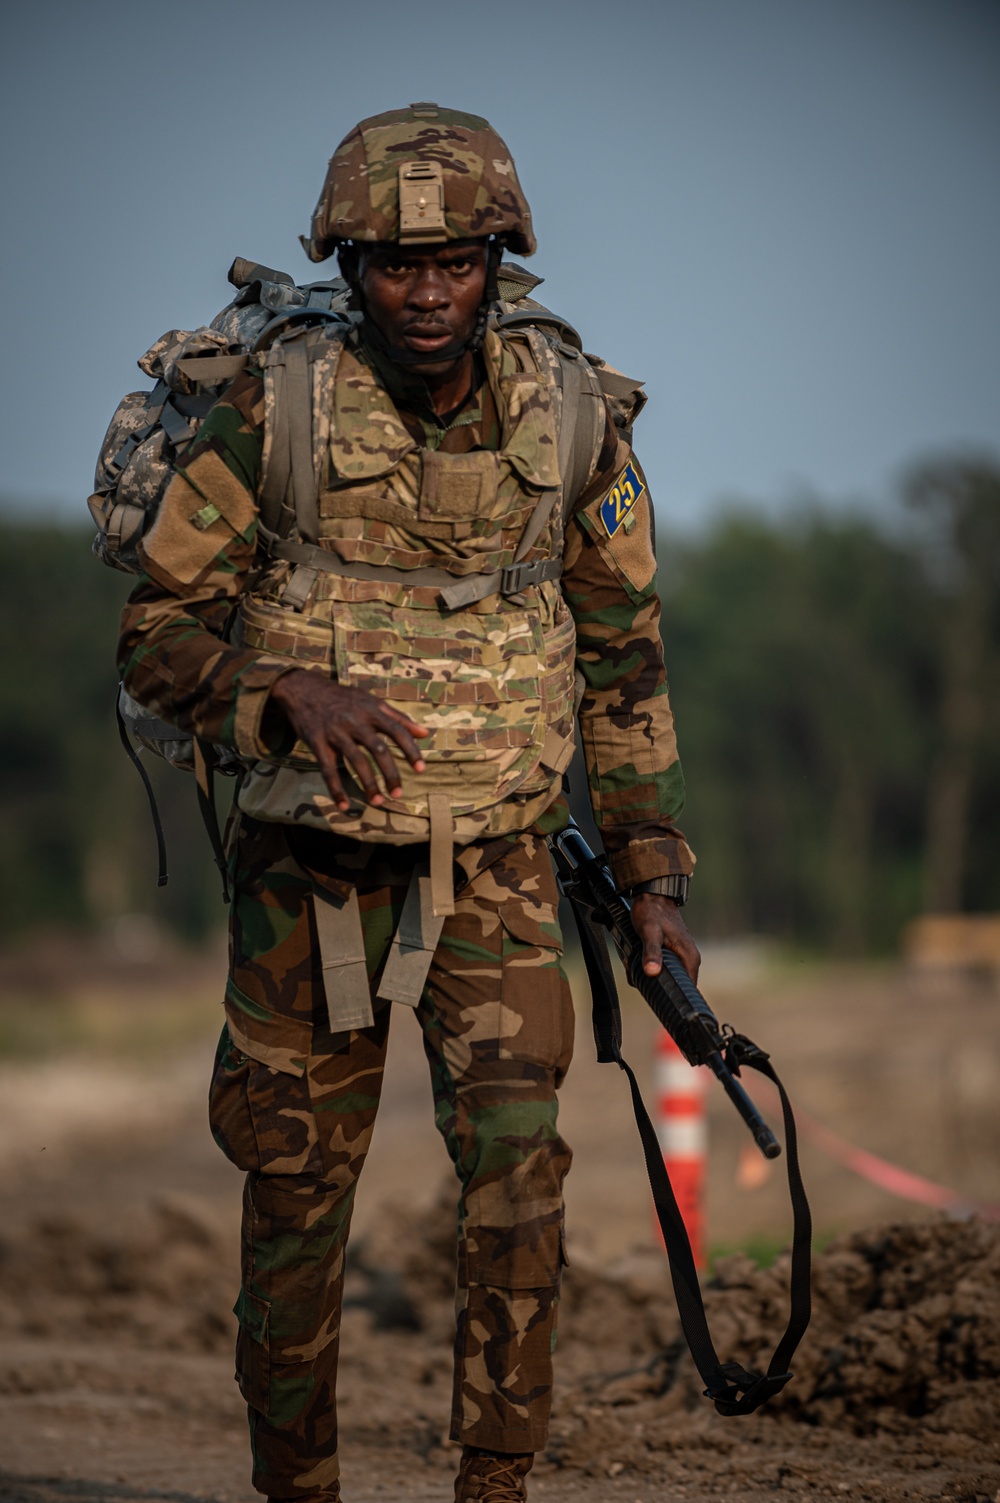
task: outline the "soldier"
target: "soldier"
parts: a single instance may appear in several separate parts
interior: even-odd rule
[[[305,249],[314,261],[337,251],[358,313],[350,323],[283,340],[228,387],[183,457],[141,551],[145,574],[124,611],[119,660],[127,691],[171,725],[237,751],[247,766],[229,833],[233,894],[226,1016],[211,1089],[212,1132],[246,1179],[236,1378],[249,1407],[255,1487],[272,1498],[328,1503],[339,1497],[335,1392],[344,1256],[353,1201],[377,1111],[392,1000],[415,1006],[431,1071],[437,1121],[460,1182],[453,1439],[464,1446],[455,1490],[459,1503],[524,1500],[533,1454],[545,1445],[563,1244],[562,1184],[571,1156],[557,1129],[556,1093],[571,1059],[573,1014],[561,957],[555,881],[544,837],[566,822],[562,783],[578,713],[593,808],[617,879],[630,892],[650,974],[667,944],[695,975],[699,956],[679,911],[694,860],[674,822],[684,798],[659,637],[651,506],[641,469],[582,355],[524,320],[496,321],[501,253],[535,251],[530,214],[506,145],[483,119],[425,103],[362,121],[335,151]]]

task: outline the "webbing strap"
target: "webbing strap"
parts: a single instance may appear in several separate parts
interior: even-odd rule
[[[500,315],[491,321],[494,327],[501,330],[535,329],[541,327],[551,329],[559,339],[568,346],[577,350],[582,350],[582,340],[576,329],[567,320],[545,308],[537,307],[532,309],[523,309]]]
[[[597,379],[603,392],[612,397],[623,399],[632,395],[643,387],[644,382],[629,377],[618,371],[605,367],[596,367],[596,373]]]
[[[794,1226],[791,1264],[789,1320],[764,1374],[744,1368],[740,1363],[722,1363],[712,1343],[690,1242],[664,1162],[658,1136],[644,1103],[635,1074],[621,1054],[621,1022],[616,983],[609,956],[606,929],[595,920],[589,907],[571,897],[593,997],[593,1022],[599,1062],[616,1062],[628,1078],[633,1108],[659,1225],[662,1233],[683,1333],[709,1396],[719,1413],[729,1417],[751,1413],[780,1391],[791,1378],[789,1364],[810,1320],[811,1218],[798,1163],[795,1121],[787,1095],[767,1057],[739,1035],[732,1039],[725,1055],[735,1073],[746,1064],[769,1077],[779,1090],[784,1121],[786,1166]]]
[[[562,559],[539,559],[529,563],[515,563],[501,570],[487,574],[472,575],[452,583],[441,590],[441,600],[448,609],[456,609],[482,600],[498,592],[506,597],[518,595],[528,587],[559,578],[562,572]]]
[[[308,337],[320,314],[316,309],[298,309],[294,313],[278,315],[268,327],[273,343],[269,338],[265,380],[271,383],[270,424],[265,443],[266,462],[262,473],[258,500],[261,536],[273,553],[274,540],[288,536],[297,518],[287,502],[292,483],[293,457],[289,410],[290,398],[286,374],[286,361],[290,350],[304,351],[309,366],[320,359],[325,363],[327,381],[333,380],[342,350],[346,328],[340,316],[327,315],[325,321],[342,326],[327,333],[330,337]],[[305,376],[306,399],[296,435],[296,454],[301,453],[314,488],[316,483],[312,447],[312,376]],[[300,366],[298,390],[302,389],[303,378]],[[318,509],[318,496],[311,502]],[[279,337],[290,332],[291,338]],[[305,429],[309,429],[307,445]],[[307,511],[311,503],[304,501]]]
[[[344,577],[393,583],[411,587],[434,587],[440,589],[442,602],[451,610],[486,598],[493,593],[516,594],[534,584],[561,576],[562,560],[545,559],[511,565],[502,570],[459,578],[446,570],[432,567],[407,569],[342,560],[334,551],[314,544],[306,544],[283,538],[271,546],[272,556],[304,566]],[[294,585],[293,579],[282,598],[288,604],[288,592]]]
[[[187,418],[179,412],[172,401],[168,400],[163,406],[160,416],[160,425],[175,447],[186,443],[194,434],[194,428]]]
[[[313,461],[312,436],[312,387],[309,351],[304,339],[289,341],[284,348],[288,418],[288,443],[296,521],[299,537],[309,543],[317,544],[319,536],[318,496]]]
[[[559,436],[559,463],[562,480],[563,512],[565,518],[588,482],[599,455],[606,425],[606,411],[598,379],[588,361],[582,357],[572,358],[561,354],[559,361],[562,389],[562,407]]]
[[[274,544],[271,550],[274,557],[350,578],[406,583],[415,586],[440,586],[454,580],[455,576],[444,569],[431,568],[399,569],[386,565],[371,565],[359,562],[349,562],[342,559],[332,550],[313,544],[305,544],[284,538]]]
[[[345,899],[338,899],[314,881],[313,886],[313,907],[329,1025],[332,1032],[362,1029],[373,1026],[374,1018],[357,890],[353,886]]]
[[[239,355],[206,355],[181,358],[175,361],[177,368],[192,381],[213,386],[229,381],[246,368],[249,357],[245,354]]]
[[[103,528],[106,534],[108,550],[112,556],[117,557],[124,555],[137,544],[145,530],[149,515],[144,508],[128,502],[118,501],[110,510]]]
[[[444,926],[444,915],[434,915],[429,862],[417,862],[414,867],[397,930],[392,942],[378,991],[379,998],[416,1007],[423,993],[431,963]]]
[[[528,519],[514,553],[513,560],[515,565],[523,560],[535,542],[549,518],[559,495],[556,490],[547,490],[541,495]]]
[[[272,381],[273,409],[271,430],[269,436],[268,462],[264,470],[258,501],[261,529],[267,537],[280,536],[284,530],[281,524],[283,512],[290,517],[285,503],[289,484],[291,463],[289,449],[288,402],[285,388],[286,378],[285,364],[271,361],[268,378]]]
[[[453,915],[455,911],[454,896],[454,867],[453,862],[454,832],[450,796],[446,793],[435,792],[429,795],[428,808],[430,831],[430,885],[433,916],[442,918]]]
[[[281,595],[281,606],[298,611],[303,611],[315,584],[319,571],[314,567],[299,564],[294,570]]]

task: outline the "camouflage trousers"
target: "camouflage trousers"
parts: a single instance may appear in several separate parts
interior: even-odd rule
[[[330,1489],[338,1476],[335,1390],[345,1252],[356,1186],[369,1146],[379,1101],[392,1006],[376,1003],[374,1026],[346,1033],[330,1032],[312,908],[316,889],[358,893],[368,971],[374,994],[408,886],[416,848],[351,851],[329,835],[243,819],[235,840],[231,967],[223,1031],[211,1091],[212,1131],[226,1155],[246,1173],[236,1377],[248,1405],[256,1489],[280,1498]],[[455,1441],[507,1452],[537,1451],[546,1441],[563,1242],[562,1184],[571,1156],[557,1129],[557,1093],[572,1053],[573,1012],[562,964],[554,875],[543,840],[530,834],[459,852],[455,915],[447,919],[417,1011],[431,1075],[437,1123],[460,1182],[457,1252],[457,1320],[451,1436]]]

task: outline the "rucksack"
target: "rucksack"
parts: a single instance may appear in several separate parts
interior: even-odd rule
[[[204,418],[229,382],[252,361],[263,363],[276,339],[284,346],[297,335],[329,322],[348,325],[360,316],[351,311],[349,286],[341,277],[298,286],[288,274],[237,257],[227,275],[237,294],[209,324],[193,331],[173,329],[164,334],[137,362],[154,384],[151,390],[128,392],[115,411],[101,447],[89,509],[98,528],[92,551],[106,565],[134,575],[143,572],[137,548],[151,527],[177,461],[194,440]],[[559,369],[569,378],[563,393],[576,392],[577,400],[563,405],[572,413],[573,435],[567,434],[568,471],[563,500],[571,503],[585,483],[603,431],[603,404],[578,400],[580,390],[603,397],[618,428],[627,435],[646,399],[640,382],[632,380],[597,357],[583,354],[580,336],[568,322],[529,296],[542,280],[515,263],[502,263],[498,278],[499,302],[492,318],[493,326],[510,331],[537,330],[555,353]],[[221,866],[221,848],[216,834],[211,789],[212,770],[238,775],[243,765],[231,748],[206,746],[152,714],[119,688],[117,711],[120,738],[146,785],[160,847],[160,881],[166,881],[162,836],[148,779],[131,741],[180,769],[195,772],[217,863]],[[294,486],[294,457],[290,474],[281,476],[279,487]]]

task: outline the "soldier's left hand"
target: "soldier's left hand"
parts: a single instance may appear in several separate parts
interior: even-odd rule
[[[650,976],[658,975],[662,969],[661,951],[665,947],[676,953],[693,981],[697,982],[701,959],[700,953],[680,911],[674,899],[656,894],[641,894],[634,899],[632,906],[632,923],[643,945],[643,971]]]

